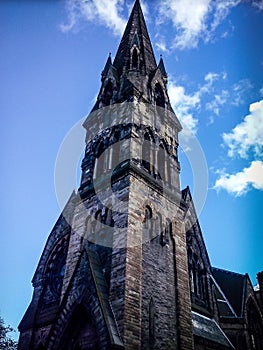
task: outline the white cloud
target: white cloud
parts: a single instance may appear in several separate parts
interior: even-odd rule
[[[248,93],[249,90],[253,87],[249,79],[242,79],[232,86],[232,99],[231,103],[236,106],[238,106],[243,103],[243,96]]]
[[[231,9],[236,6],[242,1],[240,0],[215,0],[217,1],[211,3],[212,6],[211,11],[213,18],[211,25],[211,29],[209,30],[213,31],[217,28],[228,15]]]
[[[196,116],[201,107],[202,103],[202,98],[205,94],[210,95],[214,90],[214,86],[215,82],[221,79],[225,80],[227,78],[227,74],[224,72],[220,73],[208,72],[204,78],[204,84],[202,85],[195,91],[190,94],[186,93],[185,87],[179,85],[174,81],[170,81],[168,84],[168,92],[171,104],[175,112],[182,123],[183,129],[181,137],[189,138],[197,133],[198,122],[198,118]],[[223,90],[220,95],[215,94],[215,100],[218,105],[225,103],[227,92]]]
[[[245,117],[243,121],[239,124],[229,133],[223,133],[223,139],[225,143],[228,147],[228,156],[232,157],[238,155],[243,158],[246,158],[248,155],[248,151],[252,150],[256,156],[262,155],[263,143],[263,100],[250,104],[250,114]]]
[[[215,93],[214,98],[211,102],[206,103],[205,107],[206,109],[207,110],[212,111],[215,115],[219,116],[220,112],[220,107],[221,107],[226,104],[229,96],[229,92],[226,90],[222,90],[220,94],[216,94]]]
[[[169,48],[168,50],[167,45],[165,39],[162,37],[158,37],[156,42],[155,44],[157,48],[161,51],[165,53],[169,53]]]
[[[217,190],[224,189],[228,192],[237,196],[244,195],[251,187],[259,190],[263,190],[263,161],[253,161],[248,168],[244,168],[241,172],[237,172],[236,174],[226,174],[222,175],[216,182],[214,188]]]
[[[260,10],[262,10],[263,12],[263,0],[254,0],[253,2],[252,0],[252,5]]]
[[[170,99],[171,104],[174,110],[183,126],[183,130],[182,134],[184,134],[186,138],[189,137],[191,133],[196,135],[197,129],[198,119],[193,116],[192,111],[197,109],[200,105],[200,97],[198,92],[196,92],[191,95],[186,94],[184,87],[178,85],[174,82],[169,82],[168,87],[168,92]]]
[[[178,33],[175,38],[174,47],[181,49],[185,49],[187,47],[196,47],[198,42],[198,38],[200,34],[204,31],[205,27],[205,22],[206,16],[209,10],[209,6],[210,0],[199,0],[194,2],[191,0],[176,0],[172,1],[168,0],[160,1],[159,7],[160,19],[162,17],[164,21],[166,17],[171,20]]]
[[[227,16],[232,8],[238,5],[242,0],[218,0],[214,1],[210,0],[198,0],[194,1],[190,0],[162,0],[159,4],[159,16],[158,23],[164,23],[167,19],[171,21],[176,30],[176,34],[174,39],[173,48],[182,49],[198,47],[197,46],[201,38],[206,41],[210,41],[215,30]]]
[[[60,28],[62,32],[66,32],[76,28],[80,21],[83,20],[98,23],[107,27],[112,30],[115,35],[122,35],[126,24],[126,20],[121,17],[120,13],[123,7],[124,0],[92,0],[88,1],[76,0],[67,0],[68,22],[67,24],[61,24]]]
[[[216,182],[214,187],[216,190],[223,189],[234,195],[239,196],[245,194],[248,190],[252,188],[260,190],[263,190],[263,162],[257,158],[262,158],[263,144],[263,100],[251,104],[249,109],[250,113],[246,116],[242,122],[237,125],[230,133],[223,133],[223,139],[228,148],[228,156],[232,157],[238,155],[243,158],[254,157],[254,160],[245,168],[241,171],[233,174],[223,173]]]

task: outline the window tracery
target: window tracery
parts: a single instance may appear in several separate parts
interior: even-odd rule
[[[69,240],[69,235],[61,239],[53,250],[48,260],[45,272],[50,290],[55,297],[59,297],[62,286],[63,278],[65,273],[66,261],[67,252]]]

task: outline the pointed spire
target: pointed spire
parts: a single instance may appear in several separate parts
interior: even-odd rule
[[[153,51],[151,43],[144,18],[139,0],[136,0],[134,5],[121,41],[113,64],[117,69],[121,76],[123,69],[129,69],[130,51],[134,40],[138,41],[140,45],[140,56],[141,66],[145,73],[148,73],[153,70],[157,68],[156,62]]]
[[[111,56],[111,52],[110,52],[106,63],[104,68],[101,74],[102,76],[102,80],[107,74],[109,69],[112,64]]]
[[[158,67],[160,70],[164,78],[167,78],[167,72],[166,72],[163,60],[162,55],[160,55],[160,60],[158,66]]]

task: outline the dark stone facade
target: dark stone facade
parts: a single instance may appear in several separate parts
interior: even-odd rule
[[[136,1],[113,64],[110,56],[102,72],[100,92],[94,107],[84,124],[87,131],[85,155],[82,164],[82,178],[78,191],[73,193],[49,236],[33,279],[34,293],[30,304],[19,326],[20,333],[19,350],[38,349],[58,350],[89,349],[163,350],[176,349],[186,350],[195,349],[262,349],[263,329],[262,307],[263,303],[263,273],[258,273],[259,289],[254,292],[249,277],[217,269],[211,267],[189,188],[181,191],[179,178],[180,166],[177,155],[178,137],[181,126],[170,104],[167,92],[167,76],[162,58],[157,66],[139,1]]]

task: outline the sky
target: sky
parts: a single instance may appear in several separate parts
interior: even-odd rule
[[[60,213],[61,209],[57,201],[54,179],[54,171],[59,148],[68,132],[91,110],[100,87],[100,75],[110,51],[114,57],[133,2],[127,0],[9,1],[0,1],[0,62],[1,164],[1,198],[0,270],[1,276],[0,299],[0,314],[8,324],[16,328],[30,302],[32,294],[31,280],[48,236]],[[249,273],[251,280],[255,286],[257,272],[263,270],[262,236],[263,218],[263,51],[262,39],[263,27],[263,1],[214,0],[144,0],[142,5],[157,61],[162,55],[169,78],[168,87],[171,104],[184,127],[180,140],[183,146],[180,151],[181,171],[181,189],[189,185],[197,203],[199,182],[192,170],[196,141],[203,153],[208,173],[208,181],[205,193],[206,202],[201,204],[199,219],[209,256],[213,266],[244,274]],[[78,187],[78,183],[72,183],[72,189]],[[80,142],[84,143],[84,130]],[[197,161],[194,168],[200,168]]]

